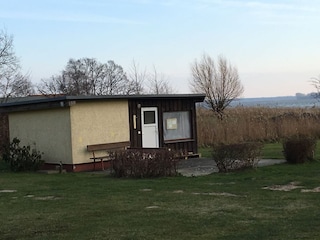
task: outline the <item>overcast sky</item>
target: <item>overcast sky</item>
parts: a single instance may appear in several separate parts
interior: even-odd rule
[[[215,58],[221,54],[237,67],[245,90],[242,97],[260,97],[293,95],[298,92],[307,93],[314,91],[309,78],[319,76],[320,72],[320,1],[316,0],[170,0],[19,0],[0,0],[0,29],[4,29],[14,36],[15,53],[20,57],[23,70],[30,73],[34,83],[58,73],[63,69],[70,58],[80,58],[84,57],[95,58],[102,63],[112,59],[127,71],[134,60],[143,69],[151,70],[155,66],[158,72],[163,73],[178,93],[189,93],[190,65],[205,53]]]

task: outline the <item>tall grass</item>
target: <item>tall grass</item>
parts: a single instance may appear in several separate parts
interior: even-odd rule
[[[237,107],[227,109],[225,116],[222,120],[218,119],[211,110],[202,109],[198,109],[197,127],[198,129],[198,142],[200,146],[209,146],[221,143],[234,143],[248,141],[253,141],[274,142],[297,134],[310,135],[317,137],[320,135],[320,109],[316,108],[278,108],[256,107]]]

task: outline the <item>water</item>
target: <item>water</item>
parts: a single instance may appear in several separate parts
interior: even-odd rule
[[[278,108],[283,107],[293,107],[298,108],[296,107],[305,108],[320,107],[320,98],[308,97],[303,98],[299,98],[295,96],[288,96],[286,97],[279,97],[257,98],[248,98],[238,99],[234,100],[231,104],[232,107],[240,106],[249,107],[274,107]]]

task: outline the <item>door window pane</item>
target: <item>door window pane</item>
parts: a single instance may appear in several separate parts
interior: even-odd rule
[[[154,124],[156,123],[155,116],[155,111],[144,111],[144,124]]]

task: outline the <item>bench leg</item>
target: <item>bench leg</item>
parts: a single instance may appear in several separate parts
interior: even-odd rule
[[[104,172],[104,163],[102,158],[101,161],[101,168]]]

